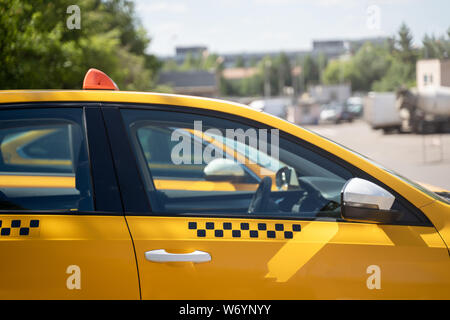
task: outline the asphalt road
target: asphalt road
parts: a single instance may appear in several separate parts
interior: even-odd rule
[[[373,130],[362,120],[351,123],[310,126],[305,127],[366,156],[374,160],[385,167],[391,169],[408,178],[417,181],[444,188],[450,191],[450,134],[436,135],[393,134],[385,135],[379,130]]]

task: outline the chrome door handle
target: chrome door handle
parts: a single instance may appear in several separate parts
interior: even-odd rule
[[[159,249],[157,250],[153,250],[145,252],[145,258],[150,261],[157,262],[193,262],[198,263],[211,261],[211,257],[209,253],[197,250],[193,252],[189,253],[181,254],[168,253],[165,249]]]

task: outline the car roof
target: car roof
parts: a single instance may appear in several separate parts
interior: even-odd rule
[[[210,98],[182,95],[146,92],[126,91],[100,90],[0,90],[0,105],[6,103],[14,103],[41,102],[46,101],[50,102],[55,101],[87,101],[98,102],[102,101],[107,102],[149,103],[177,105],[181,105],[190,106],[189,101],[197,103],[202,100],[206,102],[224,103],[246,108],[250,108],[248,106],[233,102]]]

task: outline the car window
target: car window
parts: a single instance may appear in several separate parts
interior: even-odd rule
[[[31,159],[40,159],[42,158],[52,160],[66,160],[69,164],[71,160],[70,147],[68,143],[69,139],[69,133],[71,126],[69,123],[68,125],[56,126],[46,131],[42,130],[36,130],[37,135],[42,132],[44,136],[37,138],[37,139],[22,147],[19,152],[20,152],[22,156]]]
[[[83,109],[68,108],[63,110],[56,108],[43,109],[0,110],[0,210],[48,210],[89,211],[93,210],[89,163],[87,155],[87,145],[83,129]]]
[[[192,184],[183,187],[186,181],[195,182],[201,182],[205,189],[208,180],[204,173],[205,168],[207,164],[203,161],[202,156],[194,151],[197,148],[203,149],[207,147],[209,141],[213,139],[214,135],[206,135],[202,136],[189,128],[171,127],[163,127],[154,122],[142,121],[136,129],[137,140],[150,170],[155,184],[163,189],[199,189]],[[179,133],[185,139],[189,141],[189,148],[192,152],[189,155],[189,160],[182,163],[174,163],[171,152],[177,148],[178,141],[170,139]],[[244,186],[244,181],[251,184],[254,189],[258,181],[245,166],[241,166],[244,170],[246,178],[233,186],[237,188]],[[230,183],[229,185],[214,183],[208,183],[217,190],[229,191],[233,187]],[[217,152],[221,150],[225,149],[225,145],[213,145]]]
[[[155,213],[174,214],[186,213],[227,214],[269,215],[276,217],[289,216],[312,219],[320,217],[340,218],[340,192],[345,182],[353,176],[348,170],[304,146],[300,141],[296,143],[281,136],[278,130],[260,125],[250,126],[241,121],[234,121],[202,115],[149,110],[122,109],[122,114],[128,129],[128,134],[147,188],[152,208]]]

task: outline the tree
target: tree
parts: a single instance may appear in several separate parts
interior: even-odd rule
[[[256,67],[258,62],[256,58],[255,57],[251,57],[249,62],[249,66],[253,68],[254,67]]]
[[[404,23],[400,26],[397,37],[390,37],[384,45],[374,45],[370,43],[366,43],[357,51],[355,55],[348,60],[331,61],[323,73],[323,81],[327,84],[331,84],[347,82],[351,82],[353,91],[367,91],[371,90],[382,91],[393,91],[403,86],[410,87],[415,85],[415,67],[419,52],[412,44],[412,36],[407,26]],[[426,38],[424,42],[426,42],[428,47],[435,49],[436,43]],[[423,49],[429,52],[432,49]]]
[[[237,55],[234,65],[235,68],[241,68],[245,67],[245,63],[243,58],[242,55],[239,55],[238,57]]]
[[[185,57],[184,60],[183,64],[181,66],[180,70],[185,71],[197,69],[199,68],[199,64],[197,60],[192,54],[191,52],[188,52]]]
[[[203,62],[203,69],[217,72],[221,66],[222,62],[222,58],[220,57],[216,54],[212,53],[207,55]]]
[[[410,30],[404,22],[399,29],[398,33],[397,48],[394,52],[394,55],[406,64],[410,66],[404,70],[410,70],[410,74],[406,75],[409,80],[415,77],[415,66],[418,56],[418,51],[413,48],[412,40],[413,38],[410,32]]]
[[[174,71],[178,70],[178,66],[175,60],[173,59],[169,59],[165,61],[162,67],[163,70],[166,71]]]
[[[403,62],[397,58],[393,58],[390,64],[390,66],[385,76],[381,79],[373,83],[372,88],[374,91],[378,91],[382,92],[387,91],[394,91],[402,87],[413,87],[415,84],[415,79],[410,76],[414,71],[412,66]]]
[[[433,35],[431,36],[425,35],[422,41],[423,45],[422,52],[422,57],[426,59],[445,59],[450,57],[450,27],[446,35],[441,37],[437,38]]]
[[[419,54],[418,50],[413,47],[412,40],[413,38],[408,27],[402,22],[398,32],[398,39],[395,39],[395,47],[392,53],[389,57],[389,67],[386,71],[385,75],[379,80],[375,81],[372,86],[375,91],[391,91],[399,89],[401,87],[411,87],[415,85],[415,70],[416,64]]]
[[[404,53],[408,53],[412,51],[413,51],[412,44],[413,37],[412,36],[409,27],[403,22],[400,27],[398,32],[399,40],[397,40],[398,46],[399,44],[400,50]]]
[[[353,89],[357,91],[366,91],[370,90],[374,82],[380,80],[386,73],[390,67],[390,55],[386,49],[379,46],[375,46],[370,43],[365,43],[354,57],[354,71],[355,75],[352,84]]]
[[[302,87],[306,89],[309,85],[313,84],[317,84],[319,81],[319,70],[316,61],[310,56],[312,55],[306,55],[302,62],[302,68],[303,80],[304,84],[302,84]]]
[[[42,0],[12,0],[0,2],[0,44],[2,49],[0,53],[0,89],[37,88],[60,88],[77,89],[81,88],[83,77],[87,70],[92,67],[99,68],[111,76],[121,89],[138,90],[146,90],[154,87],[153,78],[160,64],[154,56],[146,54],[145,50],[150,42],[140,22],[135,16],[133,2],[124,0],[81,0],[77,2],[81,12],[81,29],[68,29],[66,25],[67,14],[65,9],[74,2],[67,0],[46,1]]]
[[[326,55],[322,52],[320,53],[319,54],[317,60],[317,65],[319,72],[319,82],[321,83],[323,82],[322,75],[327,65],[328,61]]]
[[[323,83],[328,85],[333,84],[352,83],[352,86],[356,86],[357,82],[357,77],[354,64],[352,61],[346,61],[332,60],[327,66],[323,73],[322,77],[323,79]]]
[[[292,84],[291,65],[288,56],[283,52],[281,52],[277,57],[274,62],[275,64],[275,68],[277,69],[278,77],[277,81],[278,83],[278,90],[279,94],[282,94],[282,92],[285,86],[291,86]]]
[[[323,74],[323,80],[325,84],[329,84],[346,83],[350,82],[354,91],[369,91],[375,81],[379,81],[386,73],[390,66],[390,55],[385,46],[375,46],[368,42],[363,45],[360,48],[352,58],[348,60],[343,60],[333,61],[329,63]]]

